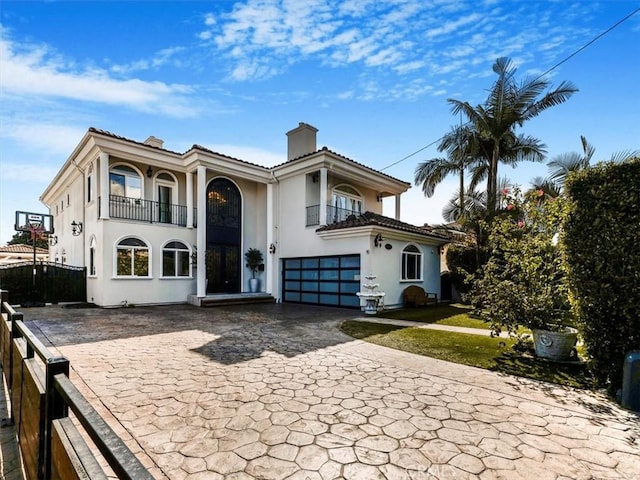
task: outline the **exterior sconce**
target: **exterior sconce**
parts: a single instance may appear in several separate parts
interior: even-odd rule
[[[146,174],[148,178],[151,178],[153,175],[153,171],[151,167],[152,166],[148,166],[147,171],[146,169]]]
[[[56,245],[58,241],[58,237],[55,235],[49,235],[48,238],[48,242],[49,246],[54,246]]]
[[[74,236],[78,236],[82,233],[83,229],[83,223],[81,222],[76,222],[75,220],[71,222],[72,234]]]
[[[381,194],[377,194],[376,198],[377,202],[381,202],[383,197],[382,196]]]
[[[374,246],[377,247],[382,247],[384,239],[380,233],[379,233],[375,236],[374,241]]]
[[[275,254],[276,250],[276,248],[275,244],[271,243],[269,246],[268,250],[270,254]]]

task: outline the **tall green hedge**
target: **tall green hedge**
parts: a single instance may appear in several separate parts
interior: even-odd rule
[[[572,304],[582,331],[587,350],[597,379],[613,393],[621,387],[624,356],[629,351],[640,348],[640,158],[616,164],[602,164],[570,176],[565,187],[572,206],[563,226],[564,235],[563,244]]]

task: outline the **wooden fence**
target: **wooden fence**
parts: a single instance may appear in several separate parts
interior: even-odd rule
[[[8,388],[11,407],[11,420],[14,424],[27,480],[66,480],[107,479],[107,475],[84,438],[89,439],[104,458],[118,479],[145,480],[154,478],[83,396],[69,379],[69,362],[66,358],[54,355],[23,323],[23,314],[15,311],[7,301],[7,291],[1,291],[0,359]],[[78,422],[73,422],[69,415],[70,410]],[[76,423],[80,424],[83,434],[76,427]]]

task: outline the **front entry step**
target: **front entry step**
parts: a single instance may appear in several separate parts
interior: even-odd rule
[[[202,307],[210,307],[236,305],[266,303],[274,303],[275,299],[270,293],[249,293],[227,294],[211,294],[204,297],[198,297],[195,295],[190,295],[188,299],[188,303]]]

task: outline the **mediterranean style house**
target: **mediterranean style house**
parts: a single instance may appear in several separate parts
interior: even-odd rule
[[[49,249],[50,259],[58,259],[64,250],[67,264],[87,267],[87,301],[106,307],[133,304],[201,303],[215,295],[248,293],[252,272],[245,264],[244,253],[252,247],[262,251],[264,260],[256,275],[261,281],[260,291],[278,301],[358,308],[362,304],[357,294],[369,280],[364,277],[374,273],[387,308],[402,305],[402,292],[408,285],[418,285],[428,292],[440,293],[440,247],[448,241],[445,237],[400,221],[400,197],[411,185],[316,144],[317,129],[303,122],[288,133],[288,159],[276,167],[265,167],[194,145],[184,154],[164,149],[163,141],[152,136],[142,143],[98,129],[90,128],[40,198],[53,216],[57,243]],[[382,198],[395,196],[395,218],[382,216]]]

